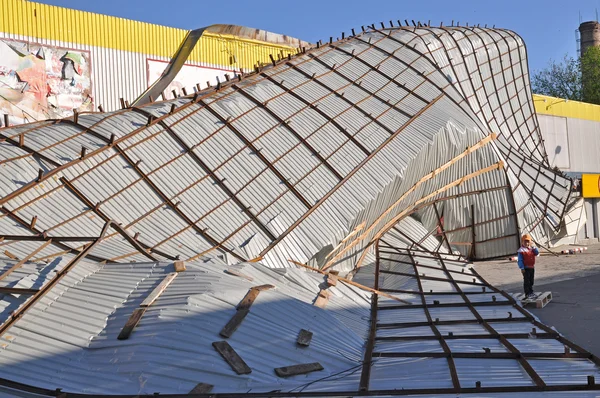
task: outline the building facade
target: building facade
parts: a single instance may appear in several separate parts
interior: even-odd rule
[[[540,95],[534,95],[534,103],[550,165],[556,167],[580,181],[583,175],[592,176],[600,174],[600,106],[580,102]],[[585,207],[587,221],[585,226],[580,233],[580,238],[597,241],[600,236],[600,199],[584,191]]]
[[[132,102],[159,78],[189,31],[185,30],[21,0],[0,0],[0,113],[9,115],[11,124],[68,117],[75,108],[81,112],[99,110],[110,111],[121,108],[121,100]],[[189,93],[198,89],[196,85],[216,84],[218,79],[225,80],[225,75],[252,70],[256,64],[270,62],[270,54],[277,58],[296,53],[298,48],[307,44],[297,39],[256,29],[226,25],[213,25],[205,30],[181,70],[164,92],[170,98],[186,89]]]

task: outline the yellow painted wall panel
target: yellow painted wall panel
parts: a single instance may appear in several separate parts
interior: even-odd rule
[[[600,198],[600,174],[582,174],[582,196],[585,198]]]
[[[12,34],[133,52],[163,57],[171,57],[187,34],[186,30],[64,8],[21,0],[0,0],[0,31]],[[295,53],[295,49],[289,46],[274,44],[227,34],[217,34],[206,31],[188,61],[219,65],[235,68],[252,69],[257,62],[269,63],[268,54],[278,54],[283,51],[284,55]],[[232,58],[238,62],[232,63]]]
[[[536,113],[541,114],[566,117],[583,119],[587,120],[600,121],[600,105],[597,105],[547,96],[535,94],[533,96]]]

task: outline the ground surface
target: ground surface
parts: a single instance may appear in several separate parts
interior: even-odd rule
[[[544,323],[555,328],[573,342],[585,348],[596,355],[600,356],[600,244],[591,245],[582,254],[553,256],[541,249],[542,255],[537,258],[534,291],[538,292],[551,291],[554,299],[543,309],[536,309],[534,305],[528,305],[527,308]],[[475,263],[475,268],[478,273],[491,284],[510,293],[523,293],[522,277],[516,262],[502,260]],[[579,246],[566,246],[552,250],[559,252],[563,249],[572,249]]]

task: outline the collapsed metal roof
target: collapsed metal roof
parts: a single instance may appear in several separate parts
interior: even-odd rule
[[[544,243],[557,234],[569,199],[570,181],[549,168],[532,104],[524,44],[511,31],[473,27],[394,27],[366,32],[308,50],[195,95],[104,113],[77,114],[74,118],[6,128],[0,131],[1,249],[4,254],[1,369],[6,376],[0,384],[47,395],[57,387],[75,394],[186,394],[197,384],[213,384],[213,393],[235,393],[330,394],[487,393],[593,389],[598,359],[535,320],[508,296],[490,286],[465,265],[463,257],[481,259],[515,252],[521,231]],[[236,374],[211,346],[232,314],[245,321],[227,340],[248,363],[251,373]],[[287,378],[273,373],[272,368],[317,361],[325,370]],[[342,282],[330,285],[329,278],[295,268],[295,264],[307,264],[322,273],[335,270],[363,282],[362,287]],[[294,346],[299,328],[310,329],[316,342],[306,349]],[[249,288],[258,302],[238,315]],[[187,271],[173,274],[174,261],[186,260]],[[403,305],[385,309],[381,295]],[[392,251],[390,258],[380,256],[382,247]],[[490,348],[481,354],[480,339]],[[457,339],[441,337],[451,331]]]

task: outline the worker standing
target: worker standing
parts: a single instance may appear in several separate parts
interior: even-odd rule
[[[521,242],[521,246],[518,251],[518,265],[522,273],[524,281],[524,291],[526,298],[532,298],[536,295],[533,294],[534,274],[535,269],[534,269],[536,257],[539,253],[539,251],[536,247],[532,246],[532,240],[530,235],[526,234],[522,236]]]

